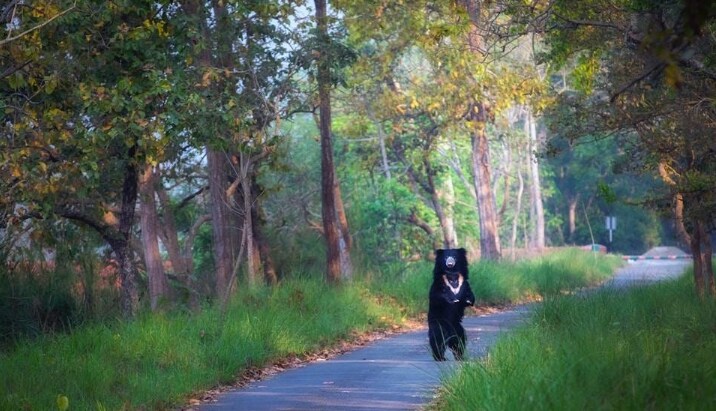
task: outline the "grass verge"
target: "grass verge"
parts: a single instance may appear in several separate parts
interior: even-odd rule
[[[446,382],[442,397],[434,407],[441,410],[501,410],[520,409],[541,410],[606,409],[716,409],[716,394],[713,388],[716,377],[716,362],[712,361],[716,348],[716,304],[714,300],[702,301],[695,297],[689,275],[677,281],[624,291],[603,290],[587,298],[574,296],[549,299],[536,311],[532,324],[511,334],[494,346],[486,360],[466,364],[455,377]]]
[[[171,409],[186,402],[192,394],[232,381],[244,370],[265,365],[281,358],[313,352],[358,333],[396,326],[423,313],[427,307],[427,292],[431,279],[431,265],[422,263],[398,270],[372,273],[341,287],[329,287],[322,280],[308,278],[287,280],[277,287],[242,291],[235,295],[226,316],[221,316],[215,308],[207,308],[199,314],[147,314],[134,321],[82,326],[67,334],[57,334],[20,342],[0,355],[0,409],[48,410],[58,408],[58,398],[67,397],[70,409],[99,410]],[[528,262],[495,264],[480,263],[471,265],[471,282],[482,303],[506,303],[542,292],[549,293],[558,292],[568,287],[581,287],[608,276],[618,260],[576,251],[567,251]]]

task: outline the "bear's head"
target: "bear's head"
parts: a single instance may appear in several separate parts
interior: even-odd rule
[[[455,289],[459,289],[463,280],[467,280],[469,275],[468,268],[468,264],[466,256],[466,251],[463,247],[458,249],[439,249],[435,251],[435,264],[433,273],[434,281],[446,281],[451,288]]]

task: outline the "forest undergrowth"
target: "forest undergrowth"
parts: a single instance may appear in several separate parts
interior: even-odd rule
[[[231,384],[242,372],[294,356],[306,356],[368,332],[400,328],[421,318],[427,308],[427,292],[431,279],[431,263],[421,262],[382,271],[362,272],[351,283],[336,287],[327,286],[320,276],[298,275],[285,280],[278,286],[238,290],[224,315],[215,307],[207,307],[197,314],[183,312],[147,313],[132,322],[114,321],[78,326],[70,332],[20,339],[0,353],[0,410],[34,410],[63,409],[66,400],[70,409],[96,410],[175,409],[206,390],[224,384]],[[608,277],[620,262],[616,257],[598,255],[578,250],[565,250],[531,260],[494,263],[476,262],[471,265],[471,282],[480,305],[508,304],[556,294],[597,283]]]

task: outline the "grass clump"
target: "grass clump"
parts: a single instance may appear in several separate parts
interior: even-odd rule
[[[454,378],[448,381],[439,404],[440,410],[497,410],[520,409],[544,410],[601,409],[716,409],[716,395],[712,387],[716,379],[716,367],[713,357],[716,347],[716,304],[713,300],[702,301],[695,297],[689,277],[677,281],[624,291],[603,290],[586,297],[577,296],[548,299],[535,313],[532,324],[507,337],[495,346],[486,360],[467,364]]]
[[[479,304],[503,304],[538,297],[554,295],[567,291],[594,285],[606,280],[622,262],[618,257],[611,255],[598,255],[578,249],[571,248],[556,251],[534,259],[511,262],[497,262],[481,261],[470,266],[470,282]]]

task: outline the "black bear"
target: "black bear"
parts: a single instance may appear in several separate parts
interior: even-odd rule
[[[463,360],[466,341],[465,331],[461,323],[466,307],[474,304],[475,298],[468,282],[468,265],[465,248],[458,249],[438,249],[435,253],[435,264],[433,272],[433,281],[429,295],[429,309],[428,313],[429,339],[433,357],[436,361],[444,361],[446,347],[450,348],[456,360]]]

